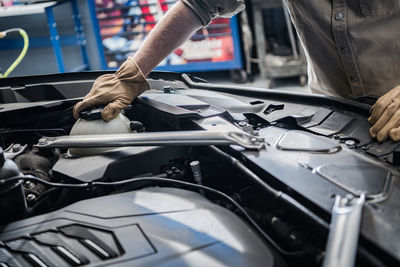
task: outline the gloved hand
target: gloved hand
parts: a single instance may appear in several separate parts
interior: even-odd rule
[[[398,86],[393,89],[378,99],[374,106],[370,110],[371,115],[368,120],[372,126],[370,129],[370,135],[375,138],[380,142],[387,140],[389,136],[394,141],[400,141],[400,86]]]
[[[98,77],[95,81],[90,92],[84,97],[84,99],[75,105],[73,111],[74,117],[78,120],[80,112],[94,106],[107,104],[100,115],[104,121],[108,121],[117,116],[122,108],[124,108],[132,102],[134,98],[150,88],[150,87],[137,64],[132,58],[128,58],[120,67],[115,74],[108,74]]]

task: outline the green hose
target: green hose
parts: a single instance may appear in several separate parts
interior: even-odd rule
[[[29,39],[27,34],[24,30],[19,28],[14,28],[16,29],[10,29],[3,32],[1,32],[0,36],[3,37],[5,37],[8,33],[15,32],[19,32],[22,37],[23,37],[24,43],[23,49],[17,58],[6,71],[3,75],[0,72],[0,78],[5,78],[17,67],[24,57],[28,49],[29,43]]]

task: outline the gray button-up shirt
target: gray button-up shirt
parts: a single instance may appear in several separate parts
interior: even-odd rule
[[[351,98],[368,95],[373,96],[380,96],[400,84],[400,0],[310,0],[306,1],[286,0],[292,19],[306,52],[309,72],[309,83],[312,91]]]
[[[306,53],[308,63],[309,85],[313,92],[335,95],[350,98],[362,96],[380,96],[400,84],[400,0],[285,0],[294,24]],[[238,0],[182,0],[190,6],[197,6],[192,10],[201,17],[206,18],[205,13],[210,12],[201,8],[201,6],[220,5],[237,5]],[[209,22],[202,21],[205,25]]]

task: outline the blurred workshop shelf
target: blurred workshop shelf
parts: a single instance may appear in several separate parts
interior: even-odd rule
[[[48,2],[35,4],[25,5],[16,5],[5,7],[0,7],[0,17],[9,17],[23,15],[28,15],[39,14],[44,13],[46,8],[49,7],[56,5],[56,1],[51,1],[53,2]]]
[[[127,58],[135,53],[149,33],[164,14],[177,1],[155,0],[129,0],[125,1],[121,4],[122,1],[98,0],[87,0],[91,14],[92,24],[93,25],[101,63],[103,69],[117,69]],[[242,62],[240,48],[240,38],[238,30],[238,23],[236,17],[230,19],[218,18],[205,28],[198,31],[185,43],[156,67],[156,70],[160,70],[182,72],[194,72],[219,70],[242,69]]]
[[[56,60],[59,72],[62,73],[66,72],[61,46],[76,46],[80,48],[82,60],[82,65],[75,67],[71,70],[67,71],[76,71],[89,70],[90,68],[86,47],[86,40],[83,31],[83,27],[80,18],[81,16],[78,9],[77,0],[65,0],[63,1],[54,1],[34,4],[22,5],[16,5],[5,7],[0,7],[0,19],[3,17],[24,16],[38,14],[46,14],[47,21],[49,29],[49,37],[29,37],[29,47],[32,48],[45,47],[52,46]],[[75,35],[66,35],[60,36],[58,32],[57,25],[53,12],[53,8],[63,5],[69,3],[71,6],[73,16]],[[5,50],[21,48],[23,47],[23,41],[19,39],[5,39],[0,39],[0,50]],[[29,31],[29,29],[25,29],[25,30]]]
[[[306,85],[307,77],[307,64],[305,55],[303,49],[298,41],[297,36],[294,32],[286,5],[282,2],[285,0],[252,0],[255,32],[258,60],[258,64],[261,76],[266,77],[270,88],[271,81],[275,78],[298,77],[302,86]],[[267,52],[268,45],[265,37],[265,33],[263,11],[267,9],[273,9],[276,8],[283,8],[285,19],[285,21],[288,31],[292,55],[288,56],[278,56]]]

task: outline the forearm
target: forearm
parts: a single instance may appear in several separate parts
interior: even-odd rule
[[[180,1],[175,4],[173,8],[168,11],[153,29],[134,56],[134,59],[145,76],[149,74],[153,68],[157,66],[162,60],[182,44],[186,40],[198,29],[203,25],[200,20],[192,10]]]

